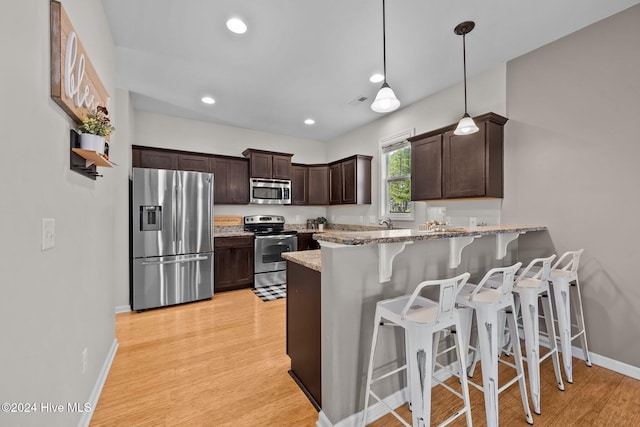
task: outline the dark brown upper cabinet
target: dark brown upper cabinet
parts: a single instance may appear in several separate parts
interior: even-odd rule
[[[132,163],[133,167],[175,170],[178,168],[178,159],[175,153],[171,150],[140,148],[134,146],[132,152]]]
[[[503,128],[508,119],[494,113],[488,113],[474,118],[479,128],[479,132],[469,135],[453,135],[456,124],[408,138],[412,145],[412,200],[424,200],[470,198],[482,197],[499,198],[503,197]]]
[[[307,165],[308,173],[308,205],[329,205],[329,165]]]
[[[186,154],[179,153],[177,156],[178,165],[177,169],[186,171],[209,172],[209,167],[210,157],[206,155],[192,154]]]
[[[294,154],[281,153],[252,149],[247,149],[242,154],[250,160],[250,178],[279,179],[292,179],[292,169],[291,158]]]
[[[330,204],[371,204],[371,156],[359,155],[355,155],[329,164],[329,200]]]
[[[411,200],[425,200],[438,199],[442,198],[442,135],[438,134],[417,140],[411,142]]]
[[[242,158],[219,156],[212,156],[210,160],[209,170],[214,174],[214,204],[248,204],[250,192],[249,187],[249,160]]]
[[[292,164],[292,177],[291,181],[292,193],[291,192],[292,197],[291,204],[296,205],[305,205],[309,204],[308,193],[308,167],[305,165]]]

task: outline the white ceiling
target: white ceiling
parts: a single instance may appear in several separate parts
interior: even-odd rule
[[[370,74],[382,71],[382,0],[102,0],[116,46],[116,85],[131,91],[135,109],[316,140],[325,141],[382,117],[369,108],[380,85],[369,82]],[[466,20],[476,21],[476,27],[467,37],[467,58],[468,76],[472,76],[521,55],[640,2],[631,0],[386,0],[387,40],[387,80],[404,107],[462,81],[462,39],[453,32],[455,25]],[[231,16],[240,16],[249,25],[246,35],[236,35],[226,29],[225,22]],[[212,106],[201,103],[200,98],[208,94],[217,100]],[[355,106],[348,103],[361,95],[369,99]],[[469,110],[473,113],[473,89],[469,86]],[[316,119],[316,125],[307,126],[303,122],[308,116]],[[462,115],[463,101],[461,92],[460,104]]]

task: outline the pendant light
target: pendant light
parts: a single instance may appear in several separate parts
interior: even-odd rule
[[[383,66],[384,80],[382,85],[376,96],[375,100],[371,105],[371,109],[375,112],[382,113],[386,113],[394,111],[400,106],[400,102],[395,95],[393,91],[388,84],[386,80],[386,43],[385,8],[385,0],[383,0]]]
[[[454,30],[455,34],[462,35],[463,41],[463,56],[464,78],[464,114],[454,132],[455,135],[468,135],[477,132],[479,129],[473,120],[469,115],[467,111],[467,97],[466,74],[466,51],[465,36],[474,29],[475,25],[474,21],[465,21],[456,26]]]

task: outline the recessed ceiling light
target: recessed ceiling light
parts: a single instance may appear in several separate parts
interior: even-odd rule
[[[376,73],[372,75],[369,80],[373,83],[379,83],[383,81],[384,80],[384,76],[383,75],[379,73]]]
[[[206,104],[214,104],[216,100],[209,96],[205,96],[201,98],[201,101]]]
[[[310,118],[308,118],[303,122],[307,125],[311,125],[315,124],[315,120]]]
[[[247,31],[247,27],[246,25],[241,19],[237,18],[230,18],[226,23],[227,28],[234,33],[239,34],[243,34]]]

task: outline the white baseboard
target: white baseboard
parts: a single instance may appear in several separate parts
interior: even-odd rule
[[[635,379],[640,380],[640,367],[633,366],[589,351],[590,358],[593,364],[610,370]],[[362,415],[362,411],[352,415],[342,420],[335,424],[332,423],[323,411],[320,411],[316,425],[318,427],[355,427],[359,426]],[[367,415],[367,424],[371,423],[380,418],[388,413],[387,408],[380,402],[370,406]],[[390,407],[395,408],[407,402],[407,390],[405,388],[384,399],[384,400]],[[572,356],[581,360],[585,360],[583,351],[581,347],[572,346]],[[440,371],[436,375],[440,381],[446,380],[449,376],[446,371]],[[545,337],[540,337],[540,344],[549,349],[549,340]],[[518,331],[523,337],[523,330]],[[453,370],[453,365],[448,367]]]
[[[361,425],[362,411],[355,413],[333,425],[324,412],[320,410],[316,426],[319,427],[357,427]],[[408,402],[408,391],[406,387],[383,399],[390,408],[396,408]],[[367,419],[365,424],[369,424],[375,421],[389,413],[388,409],[382,403],[378,402],[369,406],[367,413]],[[440,381],[444,381],[452,375],[448,372],[454,369],[458,362],[454,362],[445,369],[437,371],[435,376]],[[438,383],[433,383],[434,388]]]
[[[120,306],[116,306],[115,309],[115,313],[117,314],[121,313],[128,312],[132,311],[130,305],[122,305]]]
[[[635,379],[640,380],[640,367],[633,366],[592,352],[589,352],[592,364],[602,367],[621,374]],[[583,361],[585,360],[584,353],[581,347],[572,346],[572,356]],[[546,348],[550,348],[548,337],[542,336],[540,338],[540,344]]]
[[[357,427],[361,425],[362,411],[351,415],[335,424],[332,424],[324,412],[320,411],[316,425],[318,427]],[[369,424],[389,413],[386,407],[382,403],[378,402],[368,407],[366,424]],[[407,389],[405,388],[396,392],[384,399],[385,403],[391,407],[396,408],[407,402]]]
[[[114,338],[112,345],[103,364],[102,368],[88,400],[87,401],[91,406],[91,411],[85,412],[82,415],[78,424],[78,427],[88,427],[96,407],[103,387],[106,380],[119,345],[117,339]]]

